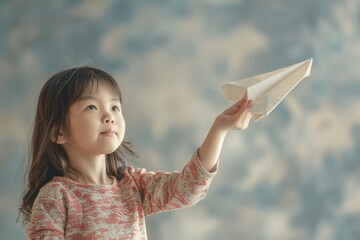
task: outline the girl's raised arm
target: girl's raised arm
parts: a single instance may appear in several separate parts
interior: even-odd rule
[[[244,98],[240,100],[217,117],[204,141],[199,149],[198,155],[201,162],[203,166],[207,171],[211,172],[214,168],[219,158],[223,143],[226,136],[228,130],[235,129],[243,130],[247,128],[252,115],[248,110],[252,105],[252,101]]]

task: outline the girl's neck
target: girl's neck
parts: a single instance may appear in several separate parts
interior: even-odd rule
[[[112,184],[113,180],[110,176],[107,175],[106,170],[106,155],[98,155],[96,156],[69,156],[69,160],[72,168],[76,170],[79,173],[75,173],[76,176],[75,180],[81,183],[85,183],[101,185],[107,185]],[[74,179],[72,171],[68,173],[64,176],[69,178]],[[79,174],[80,172],[80,176],[78,176]]]

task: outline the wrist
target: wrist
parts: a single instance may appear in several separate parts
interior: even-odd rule
[[[225,136],[227,133],[229,129],[228,129],[224,123],[223,119],[219,116],[215,119],[215,120],[211,128],[214,130],[212,131],[218,132],[220,134]]]

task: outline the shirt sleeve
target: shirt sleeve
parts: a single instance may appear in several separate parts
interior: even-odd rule
[[[64,205],[59,197],[59,193],[57,188],[49,185],[45,185],[40,191],[33,205],[30,223],[27,230],[27,234],[29,239],[65,239],[64,235],[64,231],[66,219],[66,211]]]
[[[197,152],[195,152],[190,162],[185,166],[181,172],[148,172],[144,169],[132,169],[130,174],[134,177],[140,191],[144,211],[145,215],[149,215],[161,212],[173,210],[193,205],[205,197],[209,188],[212,179],[217,172],[218,162],[211,172],[209,172],[202,166],[199,158]]]

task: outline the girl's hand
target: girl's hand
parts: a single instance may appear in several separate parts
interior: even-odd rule
[[[252,107],[252,101],[250,100],[246,100],[246,98],[242,98],[242,99],[235,103],[234,105],[227,109],[221,114],[217,117],[216,122],[218,125],[218,127],[226,131],[232,129],[244,130],[248,127],[250,119],[251,119],[252,115],[248,110]]]
[[[219,158],[223,143],[229,129],[239,129],[243,130],[247,128],[252,115],[248,110],[252,105],[252,101],[247,101],[246,98],[243,98],[225,111],[217,117],[209,132],[200,148],[198,152],[199,158],[203,167],[208,171],[212,171],[216,165]]]

